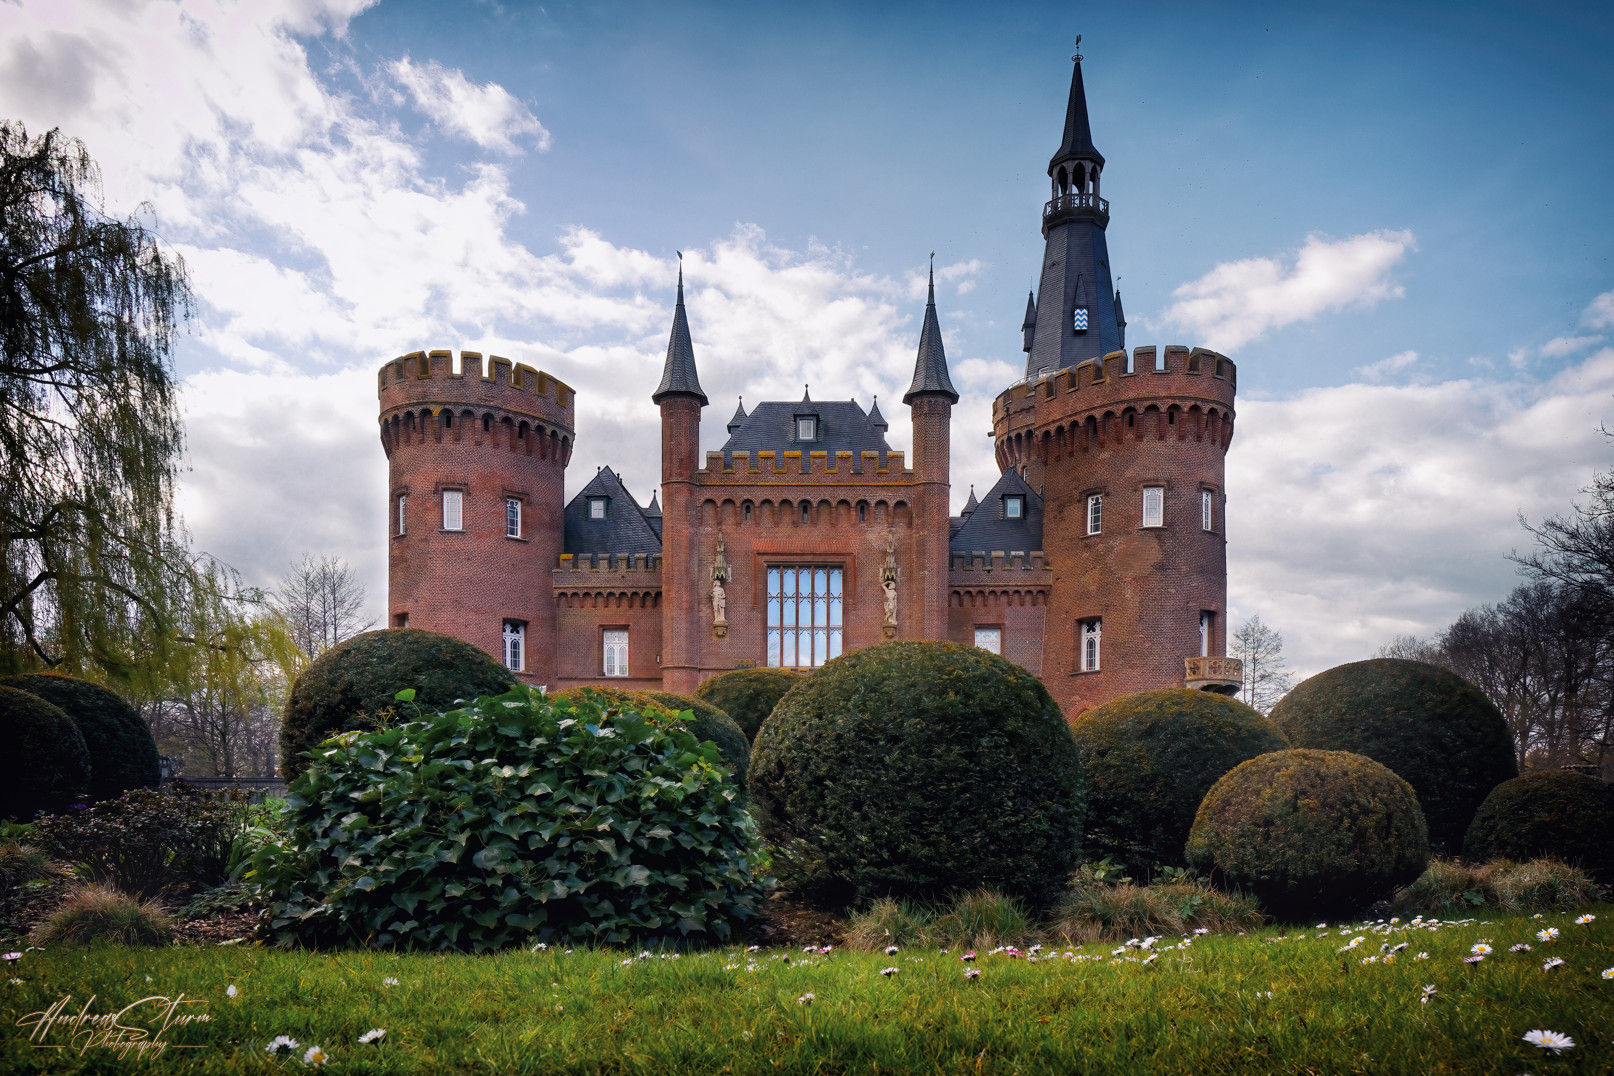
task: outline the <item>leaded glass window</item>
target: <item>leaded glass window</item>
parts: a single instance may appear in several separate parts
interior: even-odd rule
[[[841,655],[843,622],[842,567],[822,566],[772,566],[768,569],[767,626],[768,666],[809,669]]]

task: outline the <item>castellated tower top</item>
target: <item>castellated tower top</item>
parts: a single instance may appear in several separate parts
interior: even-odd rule
[[[485,358],[479,352],[461,351],[457,370],[452,350],[410,352],[383,364],[378,373],[378,391],[382,422],[405,409],[436,417],[446,411],[454,415],[479,417],[497,410],[499,419],[540,426],[570,441],[575,431],[575,389],[544,371],[496,355]]]

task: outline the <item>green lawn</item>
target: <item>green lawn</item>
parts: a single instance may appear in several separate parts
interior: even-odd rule
[[[1111,944],[1041,954],[1037,962],[984,953],[967,966],[956,952],[906,951],[896,955],[725,950],[641,959],[620,951],[517,952],[478,957],[347,952],[322,955],[236,947],[29,952],[0,974],[22,981],[0,984],[7,1034],[0,1072],[121,1072],[146,1065],[154,1072],[303,1071],[301,1056],[269,1058],[264,1046],[278,1034],[326,1049],[329,1072],[967,1073],[1604,1073],[1614,1070],[1614,980],[1600,977],[1614,962],[1614,906],[1602,905],[1588,926],[1560,913],[1442,925],[1435,933],[1398,924],[1386,933],[1267,929],[1244,936],[1207,936],[1185,949],[1164,948],[1150,965],[1111,956]],[[182,996],[212,1020],[171,1028],[163,1037],[180,1048],[143,1062],[108,1049],[31,1048],[26,1017],[71,994],[71,1013],[94,995],[93,1012],[108,1012],[150,996]],[[1567,1033],[1577,1045],[1556,1055],[1521,1040],[1533,1028]],[[1409,943],[1393,963],[1361,961],[1402,940]],[[1482,964],[1461,962],[1481,939],[1495,948]],[[151,1027],[151,1009],[136,1009],[123,1023]],[[52,1045],[67,1044],[73,1031],[57,1026],[47,1036]],[[1536,940],[1545,925],[1561,931],[1555,944]],[[385,1027],[380,1043],[360,1044],[360,1034]],[[1366,939],[1347,954],[1336,950],[1358,934]],[[1437,988],[1432,1004],[1419,1003],[1426,983]],[[1549,972],[1541,967],[1549,956],[1565,962]],[[1518,941],[1534,951],[1507,952]]]

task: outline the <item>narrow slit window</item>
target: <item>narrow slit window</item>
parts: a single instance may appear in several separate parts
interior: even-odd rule
[[[1082,672],[1094,672],[1100,669],[1102,625],[1100,617],[1080,621],[1081,667]]]
[[[445,531],[461,531],[463,527],[463,491],[457,490],[444,490],[442,496],[442,526]]]
[[[524,667],[525,622],[506,619],[503,626],[504,665],[512,671],[523,671]]]
[[[1087,499],[1087,513],[1086,534],[1095,535],[1102,533],[1103,503],[1102,494],[1090,494]]]
[[[522,503],[520,498],[506,498],[507,516],[506,514],[507,538],[522,538]]]
[[[1210,655],[1210,649],[1212,641],[1214,625],[1214,613],[1207,611],[1201,611],[1199,621],[1199,653],[1202,657]]]
[[[402,536],[406,534],[406,524],[407,516],[406,512],[407,494],[400,494],[397,498],[396,527],[396,534]]]
[[[1212,490],[1202,490],[1202,530],[1207,531],[1214,531],[1214,495]]]
[[[1149,486],[1143,488],[1143,501],[1142,526],[1151,528],[1163,526],[1163,487],[1155,486]]]

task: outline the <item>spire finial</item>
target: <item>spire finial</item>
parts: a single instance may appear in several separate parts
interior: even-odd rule
[[[681,251],[676,251],[678,259],[678,301],[681,306],[682,302],[682,289],[683,285],[682,272],[682,268],[683,256]]]
[[[1080,46],[1083,35],[1077,34],[1075,41],[1075,52],[1072,57],[1072,60],[1079,64],[1083,58],[1080,52]]]
[[[930,262],[928,292],[928,305],[934,305],[934,251],[929,254]]]

